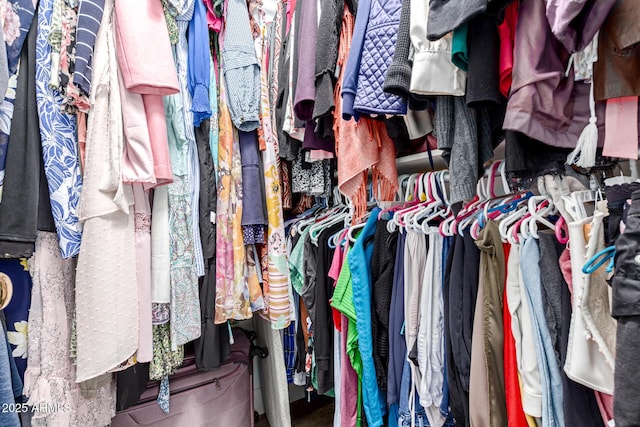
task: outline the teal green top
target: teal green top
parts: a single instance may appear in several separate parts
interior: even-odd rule
[[[468,52],[467,39],[468,25],[465,23],[453,32],[452,45],[452,63],[465,72],[468,71]]]
[[[302,290],[304,286],[304,243],[308,236],[310,227],[306,227],[303,231],[295,246],[292,250],[288,261],[290,272],[290,279],[293,287],[298,294],[302,294]]]

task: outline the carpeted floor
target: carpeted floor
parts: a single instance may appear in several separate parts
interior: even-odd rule
[[[313,403],[307,403],[305,400],[292,403],[291,408],[292,427],[329,427],[333,425],[334,405],[334,399],[321,397],[314,399]],[[277,425],[271,425],[264,415],[259,418],[254,427],[282,427]]]

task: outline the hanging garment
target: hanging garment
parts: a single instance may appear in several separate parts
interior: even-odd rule
[[[503,302],[503,320],[505,328],[504,341],[504,361],[506,402],[508,421],[508,425],[516,427],[528,427],[527,419],[524,410],[522,397],[523,393],[521,387],[518,366],[516,343],[511,327],[512,323],[508,294],[509,278],[512,266],[515,266],[517,274],[520,274],[519,265],[519,256],[517,264],[512,260],[514,248],[518,245],[504,245],[507,268],[505,282],[505,290]]]
[[[419,309],[420,297],[422,286],[422,280],[424,276],[426,267],[427,247],[424,234],[416,232],[408,231],[405,243],[404,264],[404,303],[405,323],[404,334],[409,358],[415,359],[417,356],[415,345],[417,340],[420,315]]]
[[[603,1],[591,0],[545,0],[546,6],[546,16],[552,33],[565,47],[570,53],[582,51],[591,41],[598,31],[602,26],[610,11],[616,2],[616,0],[607,0]]]
[[[538,419],[542,417],[542,388],[535,344],[535,337],[533,331],[531,309],[525,294],[524,283],[520,266],[521,259],[520,255],[521,245],[516,244],[511,246],[508,263],[507,274],[506,295],[511,316],[511,324],[505,330],[513,337],[515,344],[516,361],[522,390],[522,400],[521,405],[525,413],[530,416]]]
[[[590,333],[590,338],[596,342],[599,351],[602,355],[610,368],[607,373],[611,373],[614,368],[616,342],[615,341],[616,321],[611,317],[610,296],[610,288],[608,287],[606,267],[602,266],[589,275],[583,286],[581,299],[578,303]],[[590,259],[605,248],[604,235],[604,213],[600,211],[595,211],[589,229],[589,238],[587,245],[586,258]]]
[[[343,86],[338,85],[335,92],[336,100],[336,114],[334,124],[334,132],[336,140],[336,154],[338,158],[338,185],[342,194],[352,201],[355,207],[353,220],[358,221],[364,215],[366,208],[366,185],[368,170],[372,168],[372,175],[373,187],[378,191],[377,200],[393,200],[397,185],[397,173],[395,161],[395,149],[392,141],[389,137],[383,122],[374,121],[368,118],[364,118],[358,123],[341,119],[348,110],[349,91],[343,91],[345,82],[349,79],[348,70],[349,64],[345,62],[347,58],[347,51],[350,62],[356,45],[351,39],[354,34],[353,17],[347,8],[344,12],[343,23],[343,32],[340,39],[339,62],[341,73],[339,80],[343,82]],[[363,0],[360,4],[364,5],[367,0]]]
[[[203,1],[197,1],[195,4],[193,17],[190,22],[188,35],[189,47],[188,81],[190,94],[192,98],[192,103],[191,110],[193,117],[193,126],[199,127],[202,122],[210,117],[212,113],[209,101],[209,89],[211,68],[210,67],[210,51],[209,34],[206,19],[206,9]]]
[[[34,19],[34,15],[36,4],[29,0],[11,0],[5,2],[0,15],[3,23],[1,41],[6,48],[0,55],[0,61],[5,67],[0,74],[0,87],[2,96],[0,104],[0,149],[0,202],[2,198],[8,141],[16,96],[15,90],[17,82],[17,75],[19,60],[24,42],[33,25],[37,26],[37,19]]]
[[[221,46],[222,56],[222,68],[227,88],[227,102],[232,121],[239,130],[248,132],[257,129],[260,124],[259,120],[260,108],[260,64],[256,56],[254,44],[250,28],[248,12],[246,2],[242,0],[229,0],[225,18],[227,23],[224,34],[224,42]]]
[[[190,7],[178,17],[177,23],[179,31],[179,41],[176,48],[176,63],[180,85],[183,110],[183,116],[174,118],[184,124],[186,143],[183,147],[186,151],[186,171],[188,179],[189,202],[191,206],[192,223],[191,236],[197,275],[200,277],[204,275],[204,261],[199,232],[199,215],[197,207],[199,206],[199,162],[194,130],[193,124],[192,101],[188,88],[187,66],[189,61],[187,34],[189,23],[193,15],[194,1],[190,1],[187,6]]]
[[[639,120],[638,109],[639,98],[635,96],[610,99],[606,100],[605,137],[602,155],[604,156],[633,159],[638,159],[638,124]]]
[[[153,175],[155,178],[155,183],[145,184],[145,190],[172,183],[173,179],[168,144],[168,133],[166,124],[163,97],[159,95],[153,95],[145,94],[142,97],[146,119],[149,131],[149,139],[151,151],[151,159],[153,162]]]
[[[319,2],[313,1],[302,1],[299,19],[300,32],[296,32],[297,37],[296,49],[294,53],[297,57],[298,64],[297,73],[293,78],[295,79],[295,87],[293,103],[294,113],[299,120],[306,122],[305,127],[305,148],[312,148],[307,146],[307,141],[311,139],[314,132],[314,124],[312,121],[316,90],[316,80],[315,67],[318,26],[318,10]]]
[[[604,354],[600,352],[598,342],[593,339],[587,338],[590,333],[590,324],[585,317],[582,307],[583,301],[589,296],[589,277],[581,271],[585,260],[589,259],[587,255],[587,241],[585,235],[585,228],[591,221],[591,217],[581,221],[569,222],[569,229],[572,282],[572,313],[567,352],[567,358],[565,362],[564,369],[569,378],[588,387],[605,393],[612,394],[614,385],[613,366],[609,364]],[[595,240],[588,245],[597,246]],[[613,312],[615,316],[615,300],[614,298]]]
[[[341,117],[345,120],[350,120],[352,117],[358,120],[360,115],[354,110],[354,103],[357,92],[358,80],[360,71],[363,46],[371,8],[372,0],[359,0],[357,8],[357,16],[353,24],[353,14],[345,9],[345,20],[343,24],[343,28],[347,28],[347,32],[343,31],[341,36],[340,51],[339,55],[342,64],[341,68],[342,74],[338,81],[341,82],[337,91],[341,95],[341,100],[340,104],[336,103],[338,113],[337,117]],[[339,139],[336,132],[336,141]],[[346,42],[342,41],[346,36]]]
[[[328,273],[334,250],[329,247],[329,239],[343,229],[343,224],[338,223],[322,231],[318,237],[318,255],[316,267],[316,275],[315,298],[316,304],[315,315],[313,319],[314,341],[314,353],[318,382],[318,393],[330,391],[334,387],[333,376],[334,368],[332,337],[334,329],[331,310],[329,303],[333,294],[333,283],[329,280]]]
[[[375,226],[378,220],[379,208],[374,208],[371,214],[348,256],[352,273],[353,289],[353,302],[356,310],[359,351],[362,363],[362,385],[363,405],[368,426],[381,426],[383,422],[383,416],[386,411],[386,407],[377,383],[373,358],[373,344],[371,336],[371,280],[369,272],[373,250],[373,237],[375,233]]]
[[[636,350],[640,319],[638,315],[637,301],[638,289],[638,276],[637,249],[639,221],[640,191],[634,191],[631,198],[632,202],[627,214],[624,231],[616,241],[615,274],[613,280],[613,295],[612,314],[618,321],[616,350],[614,412],[616,425],[626,425],[630,426],[640,422],[640,413],[634,403],[633,396],[637,396],[637,388],[638,370],[633,368],[638,364],[638,354]]]
[[[158,95],[168,95],[178,93],[180,89],[178,82],[175,65],[172,60],[169,38],[164,13],[160,2],[152,0],[144,0],[131,4],[122,0],[115,0],[115,31],[118,62],[126,89],[134,93]]]
[[[78,213],[87,233],[83,237],[78,260],[76,280],[77,366],[77,382],[92,379],[118,366],[134,354],[138,347],[138,291],[136,270],[135,231],[132,187],[122,183],[121,166],[121,155],[123,147],[122,121],[115,49],[113,35],[112,0],[107,0],[104,17],[96,42],[95,66],[97,70],[91,96],[93,106],[88,126],[82,195]]]
[[[354,103],[354,110],[361,114],[407,114],[407,104],[399,96],[383,92],[384,77],[392,61],[397,38],[397,34],[402,4],[400,0],[390,0],[384,1],[372,0],[362,48],[356,93]]]
[[[170,185],[168,191],[170,252],[171,302],[170,316],[171,348],[174,352],[178,347],[199,337],[201,333],[201,326],[200,305],[198,287],[198,277],[195,269],[194,250],[192,236],[195,225],[192,220],[192,206],[189,200],[189,180],[185,177],[175,176],[174,183]]]
[[[323,0],[321,3],[321,12],[319,18],[318,31],[315,55],[315,100],[312,118],[322,120],[319,118],[329,119],[332,123],[335,109],[334,91],[337,77],[336,68],[340,35],[342,30],[342,20],[344,9],[344,2],[337,0]]]
[[[108,425],[115,414],[115,382],[110,380],[97,390],[94,397],[88,399],[80,391],[80,385],[76,383],[76,372],[69,346],[72,334],[72,326],[75,306],[74,290],[75,278],[75,259],[63,260],[60,255],[55,233],[40,232],[38,236],[35,253],[30,262],[30,273],[33,279],[33,289],[31,310],[29,315],[28,358],[28,367],[25,373],[25,386],[24,393],[29,399],[27,403],[31,405],[51,404],[68,405],[69,411],[35,412],[30,422],[32,426],[78,427],[90,425]]]
[[[144,103],[143,95],[127,90],[122,74],[118,72],[119,93],[121,94],[122,118],[124,129],[125,144],[122,162],[123,166],[123,181],[129,184],[139,183],[144,184],[148,187],[153,187],[157,182],[154,170],[153,155],[151,144],[149,123],[147,119]]]
[[[51,50],[48,40],[50,32],[53,8],[53,0],[42,0],[38,10],[38,29],[36,59],[36,93],[39,116],[45,170],[47,177],[52,208],[62,255],[66,258],[75,256],[79,254],[82,229],[77,212],[82,183],[82,179],[77,151],[76,126],[76,118],[61,111],[62,98],[56,90],[50,88]]]
[[[279,156],[279,148],[277,135],[274,131],[269,105],[269,88],[267,84],[267,48],[263,45],[260,74],[260,114],[261,126],[258,133],[259,140],[264,140],[263,144],[266,148],[262,153],[262,161],[264,169],[264,180],[266,195],[267,221],[268,221],[266,271],[263,265],[263,279],[268,287],[268,293],[265,297],[269,312],[269,318],[274,329],[282,329],[288,326],[292,318],[293,308],[289,297],[291,286],[287,258],[286,241],[283,222],[282,193],[278,166]],[[263,29],[263,34],[267,33]]]
[[[73,79],[73,83],[82,90],[85,94],[89,95],[91,91],[92,65],[92,60],[96,37],[104,11],[104,6],[105,0],[80,0],[78,8],[78,19],[76,37],[77,40],[76,47]]]
[[[500,92],[499,85],[500,39],[497,23],[502,19],[501,15],[502,1],[491,1],[486,11],[471,19],[467,25],[468,65],[467,69],[466,96],[467,105],[474,108],[483,108],[500,109],[504,115],[505,100]],[[502,129],[502,117],[499,126],[500,132]]]
[[[440,96],[436,98],[435,135],[438,141],[438,148],[445,152],[443,157],[447,160],[450,171],[450,190],[449,203],[454,204],[458,202],[471,200],[476,193],[476,184],[484,169],[483,164],[493,156],[493,151],[490,131],[486,126],[486,117],[482,116],[482,111],[467,106],[465,98],[458,96]]]
[[[544,2],[535,0],[521,0],[519,8],[518,23],[516,30],[512,86],[504,122],[504,129],[520,132],[536,140],[555,147],[574,148],[591,115],[589,107],[589,83],[575,81],[573,68],[567,69],[570,53],[567,49],[552,33],[546,15]],[[596,104],[597,125],[599,133],[598,142],[602,145],[604,133],[604,116],[603,105]],[[581,34],[583,37],[578,48],[586,46],[593,37],[593,33],[589,36],[586,28],[578,28],[574,35]],[[600,16],[591,16],[595,22]],[[600,13],[607,12],[598,9]]]
[[[209,143],[209,120],[205,120],[196,130],[196,134],[200,163],[200,204],[199,208],[200,220],[200,232],[206,268],[204,277],[199,278],[199,294],[201,318],[201,335],[195,342],[196,365],[203,370],[209,370],[217,368],[228,355],[230,350],[229,343],[229,330],[227,324],[215,325],[216,269],[216,234],[215,215],[217,198],[215,180],[214,165]]]
[[[429,13],[427,24],[428,31],[427,35],[429,40],[436,41],[442,38],[447,34],[457,29],[472,18],[487,9],[488,0],[471,0],[463,3],[457,2],[450,3],[445,0],[429,0],[428,5],[429,9],[434,9]]]
[[[149,199],[149,195],[139,184],[133,186],[135,225],[136,257],[136,264],[138,291],[138,324],[139,329],[138,348],[136,356],[137,362],[144,363],[151,361],[153,352],[152,347],[152,309],[151,286],[151,211]]]
[[[505,15],[503,21],[498,27],[500,38],[500,63],[499,67],[500,85],[500,91],[504,97],[508,97],[511,87],[514,56],[514,43],[517,19],[518,17],[518,2],[514,2],[505,8]]]
[[[410,24],[411,0],[402,0],[400,15],[393,58],[388,68],[384,77],[384,91],[388,93],[394,94],[402,98],[404,102],[408,102],[410,94],[411,75],[412,71],[409,56],[411,47]]]
[[[345,346],[348,360],[352,370],[347,369],[343,372],[342,383],[343,390],[350,390],[349,395],[353,398],[345,400],[343,418],[352,420],[351,425],[361,426],[363,422],[362,405],[363,400],[362,393],[363,366],[358,344],[359,340],[359,333],[357,327],[357,317],[353,295],[353,285],[348,252],[345,252],[345,262],[344,262],[335,288],[333,297],[330,305],[344,315],[341,319],[341,325],[345,328],[347,333]],[[354,395],[357,398],[355,403],[353,399]]]
[[[386,395],[389,361],[389,355],[391,351],[389,339],[390,329],[390,311],[394,281],[396,255],[398,238],[398,232],[390,233],[387,228],[387,221],[380,220],[377,224],[374,239],[374,250],[371,263],[372,290],[371,291],[373,308],[372,315],[373,355],[378,385],[382,393]]]
[[[227,91],[222,78],[220,82],[219,129],[219,171],[217,183],[218,195],[216,218],[216,287],[216,323],[220,324],[229,319],[242,319],[251,317],[248,287],[244,274],[245,254],[245,248],[243,242],[241,220],[242,216],[241,165],[237,132],[233,127],[227,104]]]
[[[503,249],[497,224],[490,220],[482,231],[476,243],[481,251],[481,262],[484,266],[485,279],[484,284],[483,309],[483,332],[485,363],[487,367],[488,397],[490,404],[489,409],[490,425],[505,425],[507,421],[506,406],[504,391],[504,357],[503,350],[504,328],[502,320],[505,268],[505,262]]]
[[[151,220],[151,294],[152,306],[157,308],[159,303],[167,307],[169,306],[171,297],[170,266],[171,255],[170,250],[170,238],[168,190],[168,186],[158,187],[154,192],[153,205]],[[153,324],[164,323],[157,316],[158,311],[154,308],[153,313]],[[162,320],[169,321],[168,315]]]
[[[640,81],[635,71],[640,64],[640,18],[640,9],[635,1],[621,0],[611,3],[616,5],[610,11],[599,32],[598,45],[598,60],[594,64],[594,97],[596,101],[628,96],[640,96]]]
[[[8,346],[4,345],[0,350],[0,377],[2,380],[0,387],[0,400],[6,408],[15,407],[16,403],[14,396],[14,392],[12,388],[11,368],[10,361],[11,355]],[[18,411],[7,411],[0,415],[0,424],[7,427],[20,427],[21,423],[19,417]],[[0,336],[0,339],[4,339],[6,343],[7,336],[3,326]]]
[[[446,95],[461,96],[465,94],[466,88],[466,73],[454,65],[451,59],[452,35],[446,33],[432,41],[427,40],[427,32],[431,30],[424,23],[431,20],[431,13],[429,13],[431,5],[436,2],[432,0],[429,4],[425,1],[411,1],[410,22],[411,28],[410,32],[412,45],[414,49],[414,58],[412,67],[410,92],[421,95]]]
[[[442,278],[442,254],[443,240],[435,227],[427,234],[428,242],[428,250],[424,275],[421,281],[422,287],[420,295],[420,316],[417,341],[417,351],[419,371],[416,380],[416,386],[420,399],[420,403],[425,410],[430,425],[443,425],[446,419],[439,409],[443,399],[444,373],[444,340],[443,317]]]
[[[16,74],[18,70],[18,64],[22,48],[28,34],[28,30],[31,26],[34,19],[37,3],[32,0],[7,0],[3,14],[4,22],[3,26],[4,38],[6,45],[8,65],[10,74]]]
[[[0,259],[0,272],[4,274],[12,285],[12,294],[7,304],[2,311],[5,318],[7,339],[10,346],[7,347],[11,350],[10,357],[14,358],[14,363],[18,372],[20,381],[24,381],[24,373],[27,366],[27,352],[28,318],[31,301],[32,285],[28,267],[27,259]]]
[[[474,396],[474,400],[469,398],[469,425],[474,426],[489,426],[491,414],[490,410],[491,406],[488,381],[489,377],[489,373],[485,355],[486,350],[484,336],[484,314],[485,288],[486,276],[485,272],[486,264],[480,262],[478,281],[478,290],[474,313],[472,342],[470,367],[469,390],[469,396]]]
[[[0,254],[10,258],[28,257],[32,254],[38,230],[55,231],[55,226],[51,211],[49,191],[43,165],[42,148],[36,99],[36,54],[37,20],[33,20],[20,58],[21,70],[14,94],[16,98],[14,112],[15,120],[11,121],[10,144],[0,150],[7,150],[6,155],[8,160],[5,178],[5,186],[0,206]],[[1,105],[11,104],[8,100]],[[6,123],[5,117],[0,123]]]
[[[213,56],[210,59],[210,67],[211,71],[210,76],[211,80],[209,88],[209,100],[212,112],[210,119],[210,134],[209,139],[210,149],[213,160],[216,181],[217,180],[218,162],[218,91],[217,87],[218,83],[217,70],[214,65]]]
[[[342,337],[341,333],[334,329],[333,338],[333,346],[334,352],[333,356],[334,364],[334,387],[335,399],[334,416],[333,427],[341,427],[342,425],[341,413],[340,409],[344,398],[342,394],[341,383],[341,374],[343,367],[343,355],[341,347]],[[293,327],[291,324],[289,328]]]
[[[558,242],[553,231],[549,230],[539,232],[540,259],[539,266],[544,273],[541,277],[542,281],[542,293],[545,310],[545,315],[555,350],[555,354],[559,367],[563,367],[566,359],[571,313],[571,297],[568,285],[563,278],[559,261],[564,246]],[[604,421],[601,415],[599,405],[606,411],[607,400],[606,396],[599,396],[597,400],[593,390],[569,379],[563,369],[561,373],[563,392],[563,405],[564,421],[567,426],[575,424],[598,427],[608,424],[609,414]],[[609,398],[608,403],[612,403]]]
[[[553,344],[549,330],[544,314],[544,304],[542,299],[541,282],[541,271],[539,266],[540,252],[537,241],[530,237],[523,244],[521,252],[520,266],[522,273],[525,290],[524,294],[529,305],[535,342],[535,346],[542,389],[542,426],[564,425],[562,385],[560,375],[560,369],[554,356]]]
[[[399,408],[398,410],[399,414],[398,425],[402,427],[409,427],[413,425],[421,426],[422,425],[431,425],[424,409],[421,405],[417,394],[414,388],[411,363],[407,358],[403,358],[403,363],[402,378],[401,382]]]
[[[259,151],[257,133],[254,131],[250,133],[244,132],[239,132],[239,144],[242,166],[242,182],[243,202],[242,220],[244,245],[265,244],[265,227],[267,223],[262,194],[263,185],[261,181]]]

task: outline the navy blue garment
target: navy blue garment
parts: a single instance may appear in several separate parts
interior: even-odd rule
[[[388,368],[387,391],[387,406],[399,405],[403,367],[404,369],[404,360],[407,352],[405,339],[402,332],[405,317],[404,310],[404,249],[406,237],[406,233],[399,233],[397,241],[397,245],[395,263],[389,320],[389,351]]]
[[[24,381],[24,375],[27,365],[26,343],[27,337],[22,331],[26,329],[31,301],[31,294],[32,284],[31,277],[26,267],[26,263],[22,264],[20,259],[0,259],[0,272],[5,273],[11,280],[13,287],[13,295],[7,307],[3,310],[6,320],[8,341],[11,345],[12,353],[21,381]]]

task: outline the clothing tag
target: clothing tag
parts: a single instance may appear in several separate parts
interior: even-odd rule
[[[341,67],[340,65],[336,65],[334,77],[337,79],[338,79],[340,75]]]
[[[212,211],[210,213],[210,222],[214,224],[216,223],[216,213]]]
[[[608,421],[608,426],[611,427],[615,427],[615,420],[612,419]]]

